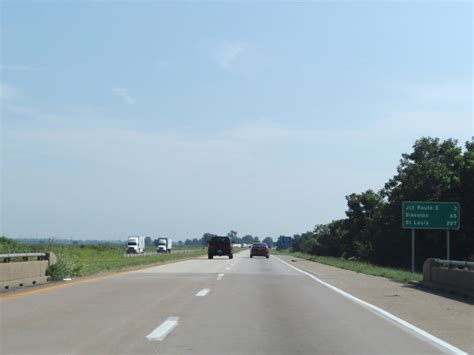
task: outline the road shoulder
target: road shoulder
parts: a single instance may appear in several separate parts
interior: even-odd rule
[[[278,255],[279,258],[303,270],[313,274],[322,280],[365,301],[377,306],[458,347],[470,353],[474,353],[474,307],[470,304],[417,289],[409,285],[397,283],[382,277],[367,275],[286,255]]]

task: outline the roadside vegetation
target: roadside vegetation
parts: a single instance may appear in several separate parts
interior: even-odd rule
[[[11,239],[4,237],[0,237],[0,253],[23,252],[54,252],[58,259],[58,263],[48,269],[48,274],[54,280],[61,280],[67,277],[77,277],[100,273],[125,269],[145,265],[155,264],[192,257],[200,256],[205,254],[206,250],[202,248],[194,248],[190,247],[182,248],[176,247],[175,253],[165,254],[159,254],[148,256],[124,257],[124,246],[113,244],[71,245],[56,245],[53,240],[47,244],[33,244],[25,245]],[[185,248],[188,252],[177,252]],[[147,252],[154,251],[151,247]]]
[[[423,137],[415,142],[412,153],[403,154],[395,174],[380,190],[376,191],[370,189],[360,193],[353,193],[346,196],[347,206],[346,217],[326,224],[317,224],[314,229],[294,236],[291,251],[317,256],[337,257],[333,260],[355,259],[378,265],[399,268],[409,268],[411,263],[411,243],[410,230],[402,229],[402,201],[417,201],[460,202],[460,229],[451,231],[451,259],[456,260],[474,260],[474,141],[466,142],[463,146],[453,139],[442,141],[437,138]],[[446,258],[446,230],[416,230],[416,269],[420,271],[424,261],[428,258]],[[281,246],[283,241],[279,240],[276,247]]]
[[[317,256],[299,252],[291,252],[287,249],[285,250],[278,250],[273,253],[277,255],[289,255],[315,262],[332,266],[356,272],[374,276],[384,277],[393,281],[402,283],[413,282],[417,282],[422,280],[422,273],[412,273],[406,270],[378,266],[363,261],[355,260],[349,260],[340,258],[324,256]]]

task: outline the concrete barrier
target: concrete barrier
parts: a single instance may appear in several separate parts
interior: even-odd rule
[[[452,262],[452,263],[430,258],[426,260],[423,266],[423,280],[422,284],[429,287],[446,291],[468,297],[474,297],[474,270],[467,266],[467,265],[472,263],[456,262]],[[466,267],[461,266],[465,263]],[[453,265],[459,267],[452,267]]]
[[[3,291],[15,288],[28,286],[46,283],[48,278],[46,275],[47,268],[57,262],[56,256],[52,253],[32,253],[30,254],[4,254],[0,255],[0,259],[4,262],[0,262],[0,290]],[[36,258],[36,260],[29,260],[32,258]]]

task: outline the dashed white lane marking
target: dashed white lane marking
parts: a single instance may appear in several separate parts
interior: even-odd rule
[[[205,288],[201,290],[195,295],[198,297],[203,297],[207,295],[210,291],[210,289],[209,288]]]
[[[315,276],[292,265],[284,261],[277,257],[274,258],[293,269],[311,278],[317,282],[329,288],[347,298],[359,304],[375,313],[380,315],[392,321],[408,330],[413,332],[425,339],[450,352],[459,355],[468,355],[466,352],[440,339],[427,332],[404,320],[378,307],[360,299],[320,279]]]
[[[231,268],[232,267],[228,267],[224,270],[230,270]]]
[[[168,317],[162,324],[155,329],[148,335],[146,337],[148,340],[153,341],[161,341],[178,325],[178,321],[179,317]]]
[[[223,276],[225,275],[223,274],[218,274],[216,280],[222,280]]]

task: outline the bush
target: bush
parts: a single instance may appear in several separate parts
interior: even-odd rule
[[[80,263],[74,262],[68,259],[62,254],[56,256],[58,260],[56,264],[50,266],[47,271],[47,275],[51,277],[51,279],[55,281],[70,277],[77,276],[81,276],[81,270],[82,266]]]
[[[4,236],[0,236],[0,253],[5,253],[24,252],[28,252],[29,248],[12,239],[10,239]]]

